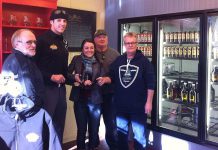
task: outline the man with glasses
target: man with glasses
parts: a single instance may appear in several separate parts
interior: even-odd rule
[[[42,105],[44,98],[44,85],[42,76],[40,71],[32,60],[32,58],[36,53],[36,40],[35,36],[32,31],[31,31],[27,29],[20,29],[16,31],[15,31],[11,38],[12,48],[13,46],[12,54],[10,54],[4,62],[3,66],[2,71],[4,74],[8,74],[13,73],[21,85],[23,89],[23,94],[30,98],[34,103],[34,104],[40,106],[38,107],[42,107]]]
[[[51,26],[50,30],[46,32],[42,35],[37,38],[37,51],[35,59],[38,66],[42,73],[44,79],[46,96],[45,97],[45,101],[43,106],[51,116],[55,126],[61,142],[62,141],[65,123],[66,111],[67,107],[66,100],[66,89],[65,84],[67,79],[68,61],[68,46],[67,42],[63,37],[63,33],[67,26],[68,16],[64,10],[57,9],[52,12],[50,16],[50,22]]]
[[[151,112],[152,108],[152,102],[154,91],[155,81],[155,77],[153,67],[149,60],[140,52],[142,51],[137,50],[137,36],[134,32],[130,32],[124,35],[124,45],[126,49],[126,53],[119,57],[111,64],[110,73],[110,78],[112,82],[115,86],[114,91],[114,98],[116,109],[116,120],[118,132],[119,146],[120,150],[128,149],[128,125],[131,125],[134,135],[134,143],[135,149],[140,150],[145,150],[146,144],[146,124],[147,114]]]
[[[113,104],[113,90],[112,85],[108,84],[106,84],[102,87],[103,89],[103,96],[102,113],[106,130],[106,133],[105,138],[108,145],[111,150],[113,150],[117,149],[117,135],[115,119],[115,110]],[[101,30],[97,30],[94,35],[94,41],[96,45],[96,55],[98,59],[102,65],[104,70],[106,73],[107,76],[109,72],[109,68],[111,64],[119,55],[119,53],[115,50],[109,47],[108,46],[108,38],[107,34],[104,30],[100,29]],[[99,78],[98,81],[99,84],[103,84],[104,80],[104,78]]]
[[[15,31],[11,38],[12,48],[13,46],[12,54],[9,55],[4,62],[0,79],[1,86],[1,90],[5,92],[0,94],[0,141],[1,149],[29,149],[46,149],[59,150],[61,149],[61,145],[50,117],[48,113],[42,108],[45,98],[43,78],[41,73],[32,59],[32,58],[36,53],[36,38],[32,31],[25,29],[20,29]]]

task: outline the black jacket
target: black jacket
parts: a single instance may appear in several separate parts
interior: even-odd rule
[[[61,74],[67,79],[68,58],[68,45],[66,40],[64,40],[63,35],[58,35],[53,32],[50,30],[48,30],[48,31],[38,37],[37,38],[37,45],[36,50],[37,48],[36,54],[34,58],[36,62],[37,65],[42,73],[44,79],[45,85],[48,85],[57,86],[57,83],[51,81],[51,76],[54,74]]]
[[[88,88],[87,88],[83,86],[76,86],[72,85],[72,88],[69,100],[75,101],[87,99],[91,100],[93,104],[94,103],[97,104],[102,103],[102,88],[97,85],[96,78],[100,77],[104,75],[104,72],[99,62],[97,61],[93,64],[92,68],[93,70],[92,79],[93,85]],[[72,75],[79,74],[83,74],[84,66],[83,68],[82,57],[81,55],[77,55],[79,56],[74,56],[68,68],[70,74],[74,74]],[[90,92],[89,96],[87,97],[83,94],[87,92]]]
[[[29,57],[24,55],[24,54],[17,50],[13,50],[13,53],[9,55],[5,61],[4,62],[2,70],[2,74],[6,76],[10,75],[12,73],[14,74],[16,81],[18,81],[21,85],[23,94],[25,95],[32,100],[35,104],[40,106],[42,105],[45,93],[44,91],[45,91],[42,74],[35,64],[33,60]]]

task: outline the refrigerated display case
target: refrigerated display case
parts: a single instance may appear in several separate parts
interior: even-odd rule
[[[151,61],[152,61],[152,57],[153,41],[154,36],[153,35],[154,21],[150,19],[151,20],[147,20],[144,18],[145,19],[140,22],[134,22],[134,20],[122,19],[118,20],[119,24],[120,36],[119,50],[121,54],[125,53],[126,51],[124,46],[123,37],[127,32],[133,32],[137,34],[137,49],[142,51],[141,52]],[[150,124],[151,124],[151,114],[148,115],[147,123]]]
[[[207,18],[207,30],[208,36],[207,34],[208,39],[207,46],[208,53],[207,58],[207,86],[206,113],[206,140],[217,143],[218,139],[218,13],[213,13],[215,14],[210,14]]]
[[[158,100],[157,126],[163,128],[180,133],[185,135],[189,135],[194,137],[198,137],[199,119],[199,71],[199,58],[201,46],[199,41],[201,37],[199,36],[201,31],[200,26],[200,16],[192,17],[183,17],[178,18],[158,19],[158,41],[157,66],[157,102]]]

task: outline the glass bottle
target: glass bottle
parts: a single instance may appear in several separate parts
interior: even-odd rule
[[[167,98],[170,100],[172,100],[173,96],[173,90],[172,81],[169,81],[169,84],[167,90]]]
[[[210,102],[214,102],[215,100],[215,90],[211,84],[210,98]]]
[[[212,82],[218,82],[218,66],[216,64],[213,69],[211,74],[211,78]]]
[[[185,83],[184,82],[183,87],[181,91],[181,97],[183,102],[188,102],[188,96],[187,83]]]
[[[190,85],[192,86],[189,92],[189,99],[190,103],[194,103],[195,105],[196,101],[196,97],[195,84]]]
[[[163,97],[166,98],[167,98],[167,91],[168,85],[166,79],[163,79],[162,81],[162,85]]]

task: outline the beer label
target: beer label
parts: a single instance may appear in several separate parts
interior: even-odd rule
[[[178,33],[176,32],[174,32],[174,42],[177,42],[178,38]]]
[[[174,40],[174,35],[172,31],[170,34],[170,42],[173,42]]]
[[[183,43],[184,42],[186,38],[186,33],[184,32],[182,32],[181,36],[182,38]]]
[[[194,47],[196,46],[192,47],[192,58],[197,58],[196,55],[196,47]]]
[[[164,47],[163,57],[167,57],[168,49],[168,47]]]
[[[171,57],[174,57],[174,47],[171,47]]]
[[[195,38],[194,36],[195,42],[199,42],[199,32],[197,31],[195,31],[195,36],[194,34]]]
[[[190,40],[190,36],[189,32],[184,33],[186,34],[186,42],[189,42]]]
[[[165,38],[166,42],[169,42],[170,36],[168,32],[165,33]]]
[[[179,47],[175,47],[175,57],[178,57],[179,55]]]
[[[181,32],[178,32],[178,42],[181,42],[182,36]]]
[[[193,43],[195,40],[195,33],[194,32],[190,32],[190,39]]]
[[[191,58],[191,51],[192,51],[190,46],[189,48],[188,46],[188,58]]]
[[[182,59],[183,55],[183,47],[179,47],[179,57],[181,57]]]
[[[168,47],[168,53],[167,54],[169,58],[171,55],[171,47]]]
[[[183,50],[183,57],[186,58],[187,54],[187,47],[184,47]]]

